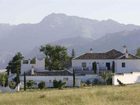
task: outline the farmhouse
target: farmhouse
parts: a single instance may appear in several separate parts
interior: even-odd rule
[[[140,72],[140,58],[137,57],[131,54],[129,54],[127,49],[125,46],[123,53],[114,49],[111,50],[103,53],[97,53],[89,52],[91,53],[86,53],[72,60],[72,66],[75,70],[80,71],[92,71],[96,74],[97,74],[104,71],[111,71],[117,74],[120,73],[125,73],[136,72]]]
[[[114,75],[112,79],[114,81],[112,82],[114,85],[118,85],[117,79],[118,81],[118,79],[124,83],[127,84],[137,83],[140,82],[140,58],[129,53],[126,47],[124,47],[124,52],[121,52],[114,49],[111,50],[103,53],[97,53],[89,52],[91,53],[86,53],[80,56],[73,59],[72,62],[72,68],[68,70],[60,70],[62,71],[54,70],[50,71],[45,69],[45,61],[44,57],[31,59],[25,59],[21,61],[21,74],[20,78],[21,80],[21,84],[24,80],[24,76],[23,75],[25,71],[27,80],[32,80],[36,82],[36,86],[41,81],[45,81],[46,85],[46,87],[53,87],[53,80],[60,80],[64,82],[66,82],[66,86],[71,87],[69,86],[73,86],[73,68],[76,74],[76,86],[80,86],[81,81],[86,81],[90,79],[101,79],[100,74],[102,72],[106,71],[110,71],[114,73]]]

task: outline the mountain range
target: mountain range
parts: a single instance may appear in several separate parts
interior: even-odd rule
[[[73,47],[76,51],[77,55],[82,54],[80,53],[88,52],[90,48],[93,48],[93,51],[105,51],[114,48],[120,50],[121,50],[123,45],[126,45],[130,51],[137,49],[140,45],[140,26],[131,24],[122,24],[113,20],[110,19],[101,21],[90,19],[74,16],[69,16],[65,14],[58,14],[52,13],[44,18],[43,20],[38,23],[34,24],[24,24],[14,25],[4,24],[0,24],[0,67],[3,68],[11,57],[18,51],[19,51],[29,56],[36,56],[36,50],[33,50],[40,46],[48,43],[52,44],[56,44],[66,46],[68,49],[69,54],[71,50]]]

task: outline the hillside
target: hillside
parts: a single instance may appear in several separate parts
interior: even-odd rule
[[[58,90],[49,89],[47,90],[33,90],[29,92],[10,93],[0,94],[0,105],[140,105],[140,88],[139,90],[140,85],[132,85],[123,87],[113,86],[96,86],[85,88],[70,89]]]
[[[132,32],[136,30],[140,29],[140,26],[136,25],[128,24],[129,25],[119,23],[115,21],[110,19],[101,21],[74,16],[69,16],[65,14],[56,14],[54,13],[47,16],[42,20],[38,23],[34,24],[24,24],[14,25],[4,24],[0,24],[0,68],[4,68],[7,64],[8,60],[13,56],[10,55],[12,55],[19,51],[23,53],[28,55],[28,56],[33,55],[32,52],[35,54],[34,49],[44,44],[50,43],[53,44],[58,44],[66,46],[68,49],[69,54],[71,50],[73,48],[75,48],[77,55],[82,54],[80,53],[88,52],[91,47],[95,50],[93,51],[99,51],[106,50],[111,48],[115,48],[120,50],[121,46],[125,44],[132,50],[137,47],[139,47],[139,40],[137,40],[139,33],[137,34],[136,38],[134,37]],[[124,31],[130,35],[127,35],[132,37],[130,38],[135,40],[135,43],[131,44],[130,40],[128,39],[126,34],[126,39],[124,43],[121,43],[122,38],[123,36],[122,35]],[[129,34],[130,31],[132,35]]]

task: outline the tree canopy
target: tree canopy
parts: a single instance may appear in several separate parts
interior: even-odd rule
[[[140,58],[140,48],[138,48],[137,51],[136,56],[139,56]]]
[[[52,70],[63,70],[66,66],[66,62],[68,61],[69,57],[67,53],[67,49],[66,48],[61,46],[55,45],[54,46],[52,45],[46,44],[48,45],[42,46],[41,47],[40,51],[44,53],[46,56],[45,63],[45,67],[46,65],[47,69]]]
[[[20,73],[20,71],[21,61],[23,57],[21,53],[19,51],[12,59],[8,64],[8,66],[6,67],[9,72],[10,69],[11,73],[18,73],[16,72]]]

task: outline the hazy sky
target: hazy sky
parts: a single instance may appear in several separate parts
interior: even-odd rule
[[[42,19],[49,14],[53,12],[58,13],[65,13],[69,15],[74,15],[82,17],[86,17],[88,18],[101,20],[111,18],[109,19],[113,19],[122,23],[131,24],[139,24],[140,26],[140,0],[0,0],[0,23],[8,23],[12,24],[27,23],[36,23],[40,21]]]

